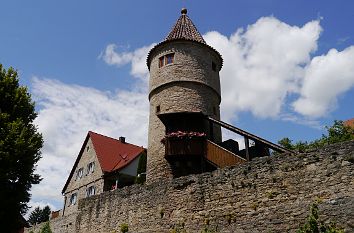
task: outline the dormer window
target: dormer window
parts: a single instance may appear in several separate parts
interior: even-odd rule
[[[170,53],[172,54],[168,54],[163,56],[159,58],[159,68],[164,67],[162,66],[174,63],[174,53]]]

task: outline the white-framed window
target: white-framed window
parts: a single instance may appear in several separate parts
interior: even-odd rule
[[[93,173],[94,172],[95,164],[94,162],[90,162],[87,166],[86,176],[87,175],[90,173]]]
[[[86,197],[89,197],[95,195],[95,186],[91,186],[87,188],[86,191]]]
[[[77,201],[77,193],[73,193],[70,197],[70,200],[69,205],[75,205]]]
[[[83,168],[80,168],[77,170],[76,179],[81,179],[83,175]]]

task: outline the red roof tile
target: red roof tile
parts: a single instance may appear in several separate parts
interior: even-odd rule
[[[137,157],[140,153],[144,151],[144,148],[128,143],[124,143],[116,139],[112,138],[99,134],[89,131],[89,135],[92,141],[99,163],[103,172],[110,172],[121,169],[127,165]]]

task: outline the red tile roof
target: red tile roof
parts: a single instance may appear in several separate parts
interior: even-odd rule
[[[144,151],[144,148],[128,143],[124,143],[116,139],[99,134],[89,131],[89,135],[92,141],[99,163],[103,172],[110,172],[124,168],[127,165],[132,161],[139,155]]]
[[[165,40],[157,44],[149,51],[146,62],[149,69],[150,71],[150,65],[152,57],[152,55],[156,49],[157,48],[166,44],[173,41],[189,41],[193,43],[196,43],[201,44],[207,47],[212,50],[220,57],[221,61],[222,64],[223,60],[219,52],[212,47],[207,44],[206,43],[202,36],[199,32],[196,27],[191,20],[187,15],[187,9],[182,9],[181,14],[181,15],[178,19],[165,39]]]
[[[205,41],[191,20],[187,15],[187,11],[184,7],[181,12],[181,15],[173,27],[171,31],[168,35],[165,40],[168,41],[172,40],[181,39],[196,41],[205,44],[207,43]]]
[[[354,118],[344,121],[344,125],[350,127],[354,129]]]
[[[124,168],[126,166],[142,153],[146,149],[129,143],[119,141],[119,140],[90,131],[89,131],[83,144],[80,151],[78,156],[67,180],[63,188],[62,193],[64,193],[71,179],[74,174],[75,170],[84,150],[88,140],[90,137],[92,142],[101,168],[104,173],[111,172]]]

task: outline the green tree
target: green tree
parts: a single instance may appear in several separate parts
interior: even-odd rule
[[[30,195],[29,190],[33,184],[38,184],[41,179],[39,175],[34,173],[35,165],[40,158],[40,150],[43,144],[42,137],[33,122],[37,115],[35,111],[34,103],[31,99],[26,87],[20,86],[17,72],[12,67],[7,70],[0,64],[0,207],[0,224],[5,232],[11,232],[18,227],[19,214],[25,214],[28,208],[27,204],[30,199]]]
[[[36,207],[31,213],[29,217],[28,222],[32,225],[37,224],[39,223],[48,221],[50,216],[51,210],[49,206],[48,205],[43,208],[43,209],[39,207]]]
[[[301,152],[303,152],[308,149],[316,149],[324,146],[325,145],[341,142],[345,141],[354,140],[354,129],[344,125],[343,121],[341,121],[335,120],[332,126],[328,126],[324,127],[327,129],[327,134],[322,136],[321,138],[310,142],[303,141],[299,141],[295,143],[291,143],[293,141],[286,137],[278,141],[279,144],[284,147],[288,149],[295,150]]]
[[[329,144],[331,144],[344,141],[353,140],[354,138],[354,129],[350,127],[344,125],[343,121],[341,121],[335,120],[333,125],[330,127],[326,127],[328,134],[328,136],[323,136],[323,139],[321,139],[325,141]]]
[[[291,150],[295,148],[294,147],[292,143],[292,140],[291,140],[287,137],[284,138],[278,141],[278,144],[282,146],[287,149]]]

